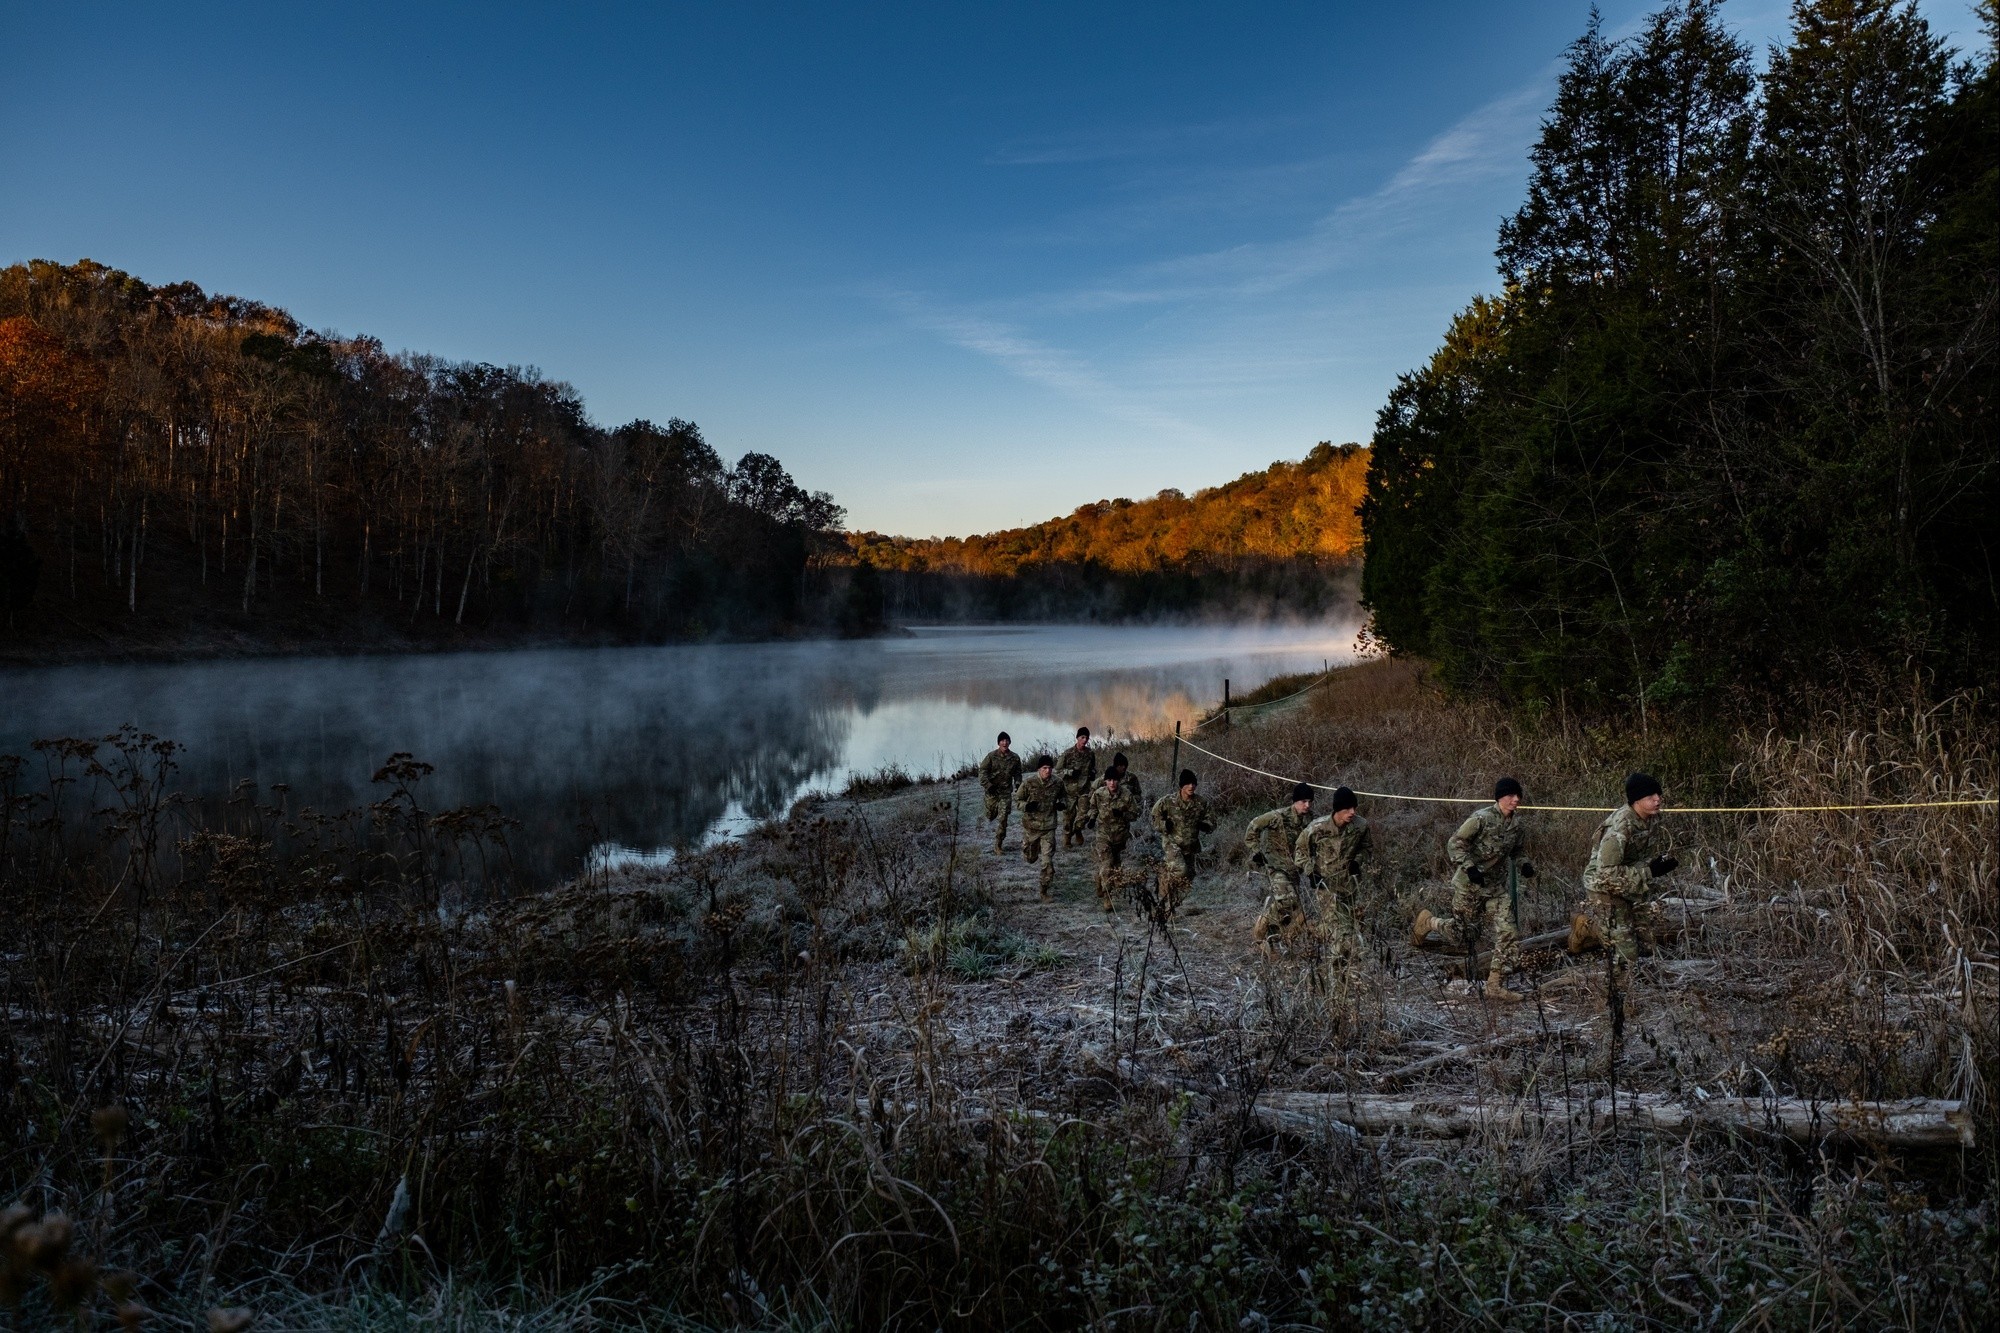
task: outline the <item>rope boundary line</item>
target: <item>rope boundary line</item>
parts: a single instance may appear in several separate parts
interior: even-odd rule
[[[1916,802],[1790,806],[1715,807],[1662,807],[1662,814],[1728,814],[1753,813],[1844,812],[1879,810],[1934,809],[2000,806],[2000,797],[1935,802]],[[1187,737],[1182,743],[1199,753],[1239,769],[1285,783],[1303,783],[1317,790],[1331,792],[1335,787],[1282,775],[1248,765],[1207,749]],[[1414,802],[1480,806],[1491,804],[1490,799],[1411,795],[1354,789],[1356,795],[1370,798]],[[1620,807],[1593,807],[1530,805],[1523,803],[1519,810],[1540,812],[1608,814]]]
[[[1248,712],[1270,708],[1300,697],[1328,682],[1343,667],[1329,669],[1302,688],[1278,699],[1266,700],[1251,704],[1234,704],[1221,708],[1211,715],[1196,722],[1186,730],[1191,734],[1227,716],[1233,712]]]

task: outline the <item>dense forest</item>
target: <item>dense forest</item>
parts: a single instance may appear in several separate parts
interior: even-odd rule
[[[1996,133],[1995,4],[1980,5],[1989,43],[1974,62],[1959,64],[1911,4],[1889,0],[1802,0],[1762,73],[1709,0],[1665,7],[1628,41],[1611,42],[1594,22],[1573,46],[1535,149],[1526,201],[1499,231],[1502,290],[1460,313],[1429,365],[1401,379],[1378,420],[1368,480],[1364,593],[1377,633],[1397,649],[1433,657],[1456,684],[1521,700],[1617,709],[1643,724],[1649,710],[1779,701],[1832,685],[1870,689],[1919,667],[1948,685],[1992,683],[2000,657],[2000,586],[1993,521],[2000,499],[1993,417],[2000,142]]]
[[[1300,462],[1282,462],[1190,496],[1169,488],[1146,500],[1115,499],[1084,505],[1062,519],[965,538],[910,539],[868,532],[848,535],[858,604],[876,588],[893,618],[1142,618],[1146,617],[1312,615],[1349,602],[1361,531],[1357,510],[1367,474],[1367,450],[1358,445],[1321,443]]]
[[[67,265],[39,261],[0,269],[0,595],[8,655],[115,650],[214,652],[241,648],[428,645],[530,638],[620,640],[783,632],[858,619],[845,600],[846,574],[819,569],[838,547],[842,512],[829,496],[801,489],[775,458],[751,452],[727,467],[692,423],[637,421],[610,431],[591,424],[574,389],[525,370],[387,352],[377,340],[311,332],[282,310],[180,284],[157,287],[90,261]]]

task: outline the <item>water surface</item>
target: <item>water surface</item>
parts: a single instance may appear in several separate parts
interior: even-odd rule
[[[851,775],[894,765],[914,774],[950,772],[982,755],[1005,729],[1023,752],[1065,743],[1079,724],[1106,741],[1164,733],[1214,704],[1227,677],[1239,695],[1274,676],[1350,659],[1352,625],[1238,629],[1033,626],[917,628],[904,637],[859,642],[538,650],[440,655],[240,660],[184,664],[75,666],[0,672],[0,753],[24,754],[35,738],[101,736],[126,723],[182,743],[180,786],[211,800],[252,782],[261,793],[284,783],[288,805],[338,811],[381,796],[369,778],[391,752],[408,751],[438,770],[421,788],[428,809],[491,802],[526,825],[511,839],[525,876],[543,883],[573,872],[589,856],[648,856],[723,835],[781,813],[808,790],[840,790]]]

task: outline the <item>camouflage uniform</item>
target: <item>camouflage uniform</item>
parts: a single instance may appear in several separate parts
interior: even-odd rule
[[[1053,883],[1059,816],[1066,804],[1063,786],[1054,778],[1044,779],[1038,772],[1023,779],[1014,797],[1020,808],[1023,833],[1023,852],[1025,861],[1030,864],[1040,861],[1039,884],[1040,896],[1050,898]]]
[[[1298,814],[1292,802],[1253,818],[1246,829],[1243,845],[1252,852],[1253,865],[1261,858],[1259,869],[1269,880],[1263,907],[1253,929],[1253,937],[1268,951],[1273,942],[1289,944],[1303,934],[1307,922],[1298,897],[1299,872],[1292,850],[1311,819],[1310,813]],[[1274,855],[1268,844],[1274,834],[1279,847]]]
[[[1198,795],[1183,798],[1178,790],[1159,799],[1152,808],[1151,816],[1164,845],[1160,884],[1162,903],[1169,914],[1175,912],[1191,891],[1197,857],[1201,849],[1201,834],[1215,829],[1215,821],[1206,801]]]
[[[1096,889],[1100,905],[1107,913],[1115,908],[1117,892],[1122,882],[1122,854],[1129,840],[1131,827],[1140,818],[1141,810],[1137,795],[1122,782],[1115,792],[1102,782],[1092,791],[1089,806],[1089,818],[1095,825],[1094,857],[1096,872]]]
[[[1097,755],[1095,750],[1086,745],[1080,748],[1073,746],[1061,754],[1055,766],[1055,776],[1062,786],[1066,800],[1065,834],[1068,839],[1080,843],[1082,839],[1082,825],[1087,814],[1088,796],[1097,772]]]
[[[1367,821],[1357,813],[1343,827],[1329,815],[1313,821],[1300,835],[1295,846],[1295,861],[1302,874],[1319,877],[1327,890],[1318,900],[1320,932],[1327,951],[1329,969],[1343,974],[1362,956],[1362,942],[1354,910],[1360,877],[1371,870],[1373,858],[1372,839]]]
[[[1488,805],[1472,813],[1449,839],[1447,849],[1454,867],[1451,915],[1436,922],[1446,941],[1471,951],[1483,915],[1491,921],[1494,951],[1491,966],[1493,975],[1503,975],[1520,965],[1519,935],[1512,892],[1508,883],[1510,862],[1521,855],[1525,835],[1517,816],[1504,815],[1496,805]],[[1483,873],[1484,885],[1475,884],[1467,872],[1476,867]]]
[[[1592,909],[1621,962],[1637,958],[1639,933],[1650,933],[1653,912],[1649,862],[1664,849],[1664,839],[1659,835],[1658,818],[1644,819],[1627,804],[1612,812],[1598,828],[1582,880]]]
[[[984,814],[986,819],[995,822],[994,850],[998,852],[1001,848],[1011,814],[1014,790],[1022,778],[1023,762],[1014,751],[995,748],[981,762],[978,769],[978,778],[984,794]]]

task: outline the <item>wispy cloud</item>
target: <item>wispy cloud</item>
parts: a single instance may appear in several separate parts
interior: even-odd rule
[[[1335,328],[1352,322],[1360,296],[1330,294],[1318,279],[1377,261],[1387,248],[1464,229],[1465,195],[1524,174],[1524,156],[1556,72],[1553,64],[1531,83],[1482,105],[1436,134],[1374,189],[1340,203],[1289,236],[1178,255],[1128,269],[1105,281],[1015,296],[963,302],[905,290],[885,295],[882,301],[910,324],[1116,420],[1192,444],[1215,438],[1168,406],[1204,403],[1242,393],[1259,393],[1329,373],[1335,361],[1352,354],[1353,335],[1336,336]],[[1071,350],[1041,331],[1062,320],[1153,307],[1145,329],[1154,352],[1109,363]],[[1022,147],[1017,161],[1088,161],[1111,155],[1116,143],[1046,145],[1038,158]],[[1242,172],[1215,172],[1218,188],[1242,189]],[[1438,303],[1440,294],[1425,291],[1425,307]]]
[[[1034,166],[1100,163],[1154,157],[1196,149],[1211,149],[1295,128],[1301,122],[1299,117],[1233,117],[1191,124],[1096,129],[1018,139],[997,147],[985,160],[989,166]]]
[[[1188,300],[1265,296],[1364,260],[1384,242],[1432,221],[1469,188],[1522,174],[1524,150],[1531,141],[1554,76],[1553,66],[1540,79],[1476,109],[1434,137],[1377,189],[1339,205],[1296,236],[1258,241],[1156,261],[1105,284],[1045,294],[1032,300],[1052,313],[1073,313]]]
[[[889,293],[882,299],[910,322],[958,346],[992,360],[1022,378],[1055,391],[1111,417],[1189,441],[1207,440],[1207,431],[1158,408],[1109,381],[1084,358],[1029,337],[1017,329],[983,315],[945,308],[912,293]]]

